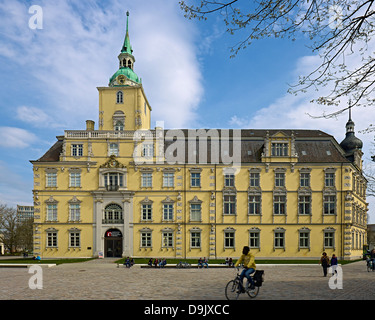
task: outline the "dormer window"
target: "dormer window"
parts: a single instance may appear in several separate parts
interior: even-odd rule
[[[288,156],[288,143],[272,143],[271,146],[271,152],[272,156]]]

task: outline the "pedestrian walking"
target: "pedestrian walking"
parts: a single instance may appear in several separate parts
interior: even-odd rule
[[[329,258],[326,253],[327,252],[323,252],[322,256],[320,260],[320,263],[323,269],[324,277],[328,276],[327,275],[327,270],[329,266]]]
[[[336,254],[333,254],[331,259],[331,263],[330,263],[332,270],[331,268],[332,274],[333,276],[336,272],[337,274],[337,272],[336,268],[337,270],[338,261],[336,256],[334,255]]]

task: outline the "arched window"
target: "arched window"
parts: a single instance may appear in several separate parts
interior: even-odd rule
[[[123,211],[121,207],[117,204],[110,204],[105,207],[104,218],[103,224],[104,223],[123,223]]]
[[[117,102],[118,104],[122,104],[123,102],[123,93],[122,91],[118,91],[117,94]]]

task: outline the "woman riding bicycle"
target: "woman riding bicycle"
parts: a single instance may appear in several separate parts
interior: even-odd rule
[[[240,278],[241,287],[243,288],[243,278],[246,277],[250,283],[251,284],[250,289],[254,289],[254,283],[252,278],[250,275],[254,272],[255,272],[256,267],[254,254],[250,253],[250,249],[248,246],[244,246],[243,249],[242,253],[243,253],[237,262],[236,261],[235,267],[238,267],[242,262],[243,264],[244,269],[241,273]]]

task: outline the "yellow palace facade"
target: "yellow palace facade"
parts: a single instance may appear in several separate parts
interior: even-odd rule
[[[280,259],[318,259],[323,251],[330,255],[334,253],[341,259],[353,259],[362,256],[362,246],[366,244],[367,206],[365,195],[367,182],[362,173],[362,142],[354,135],[354,124],[350,116],[346,126],[346,137],[340,144],[330,135],[318,130],[203,130],[166,130],[162,126],[151,129],[151,108],[140,80],[134,71],[135,60],[130,43],[127,24],[125,39],[119,57],[119,70],[110,78],[108,87],[98,87],[99,99],[99,117],[96,130],[94,121],[87,120],[85,130],[66,130],[40,159],[32,161],[34,177],[34,254],[43,258],[110,257],[130,256],[135,257],[196,258],[203,257],[212,258],[240,257],[243,245],[248,245],[257,258]]]

